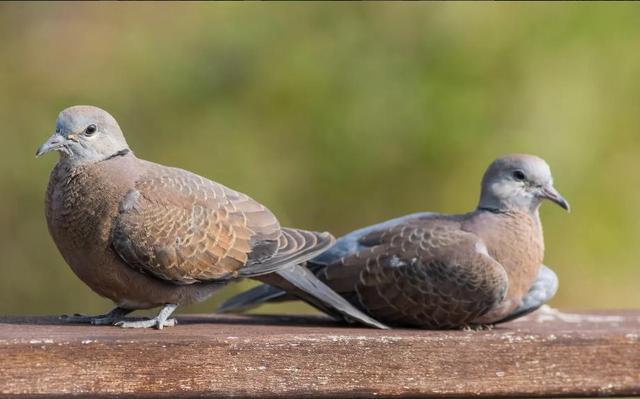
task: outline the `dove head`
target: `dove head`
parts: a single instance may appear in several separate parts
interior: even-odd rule
[[[60,153],[62,159],[74,165],[80,165],[98,162],[109,158],[120,153],[127,152],[129,147],[117,122],[110,114],[99,108],[92,106],[73,106],[62,111],[59,115],[56,122],[55,131],[52,135],[36,152],[36,157],[55,150]]]
[[[505,211],[514,210],[536,212],[544,199],[550,200],[569,212],[569,204],[553,186],[553,180],[549,166],[543,159],[530,155],[508,155],[495,160],[488,168],[484,175],[482,182],[481,198],[478,208],[496,211]]]

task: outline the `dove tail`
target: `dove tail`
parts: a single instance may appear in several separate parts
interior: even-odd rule
[[[278,241],[278,249],[275,255],[265,264],[246,267],[240,274],[247,277],[255,277],[274,272],[289,264],[298,263],[303,263],[315,257],[333,245],[335,241],[334,237],[329,233],[321,233],[289,228],[283,228]],[[267,302],[276,301],[295,300],[296,298],[289,295],[284,291],[266,284],[263,284],[231,298],[217,308],[218,312],[228,313],[245,311],[258,306]]]
[[[287,228],[283,228],[278,244],[278,250],[274,256],[264,263],[246,267],[241,270],[240,276],[254,278],[269,285],[261,286],[232,298],[220,306],[219,311],[228,312],[245,310],[259,305],[265,302],[278,299],[285,300],[290,294],[303,300],[322,311],[335,317],[357,322],[372,327],[383,329],[388,328],[356,308],[350,303],[322,282],[307,268],[299,265],[315,257],[330,247],[335,241],[332,235],[328,233],[319,233]]]
[[[298,265],[292,265],[288,267],[283,268],[271,274],[259,277],[259,280],[279,289],[284,290],[300,298],[320,310],[334,317],[345,320],[349,322],[357,322],[367,326],[382,329],[388,329],[388,327],[367,315],[355,307],[345,299],[330,288],[321,281],[309,270],[306,267]]]

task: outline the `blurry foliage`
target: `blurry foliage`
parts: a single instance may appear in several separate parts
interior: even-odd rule
[[[640,8],[634,4],[352,4],[231,4],[1,3],[0,8],[0,108],[1,131],[0,198],[0,313],[100,312],[111,305],[91,292],[69,270],[49,237],[43,215],[43,194],[55,156],[34,160],[33,152],[52,130],[58,111],[73,104],[93,104],[109,110],[120,122],[134,151],[141,157],[189,169],[247,193],[271,208],[285,225],[330,231],[338,235],[358,227],[416,211],[464,212],[475,207],[482,171],[494,157],[508,152],[531,152],[549,160],[557,186],[574,206],[571,215],[547,203],[542,210],[547,242],[546,262],[560,275],[561,289],[551,305],[573,308],[640,307],[640,250],[637,244],[640,237],[640,111],[640,23]],[[252,283],[230,285],[218,300]],[[265,311],[298,311],[308,309],[296,304]],[[182,311],[213,310],[212,301]]]

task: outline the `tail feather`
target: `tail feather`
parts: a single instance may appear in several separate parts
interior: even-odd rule
[[[328,233],[319,233],[302,230],[283,228],[279,240],[277,253],[267,261],[249,265],[240,270],[240,277],[252,277],[269,285],[260,286],[232,298],[220,306],[218,310],[224,312],[240,311],[251,308],[268,301],[287,300],[292,294],[324,312],[338,318],[361,323],[368,326],[383,329],[389,328],[365,314],[335,292],[321,281],[310,271],[306,267],[298,265],[315,257],[330,247],[335,241],[332,235]]]
[[[271,274],[258,277],[260,281],[290,293],[302,299],[313,306],[326,313],[335,317],[344,319],[350,322],[358,322],[367,326],[382,329],[390,328],[362,312],[322,282],[310,271],[306,267],[298,265],[290,265]]]

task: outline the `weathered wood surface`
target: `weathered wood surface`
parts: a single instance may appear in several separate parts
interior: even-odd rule
[[[0,391],[2,396],[25,395],[65,396],[70,394],[99,396],[180,397],[254,396],[261,397],[417,397],[476,396],[499,397],[640,395],[640,311],[570,314],[548,309],[523,319],[500,326],[490,331],[434,331],[402,330],[382,331],[360,328],[348,328],[319,317],[181,316],[177,327],[161,330],[125,330],[113,327],[75,326],[61,325],[52,317],[0,317]]]

